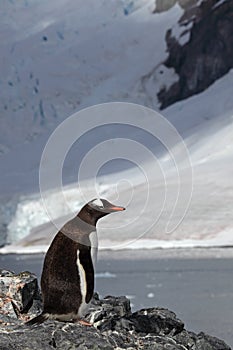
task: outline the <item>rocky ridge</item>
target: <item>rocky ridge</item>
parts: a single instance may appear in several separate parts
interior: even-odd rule
[[[175,313],[166,309],[156,307],[132,312],[129,300],[124,296],[118,297],[108,296],[100,300],[97,294],[94,295],[91,306],[86,318],[90,322],[94,324],[91,328],[77,323],[66,323],[54,321],[47,321],[43,324],[30,327],[24,324],[24,321],[40,313],[41,309],[41,300],[36,276],[28,272],[23,272],[17,275],[10,271],[0,270],[0,350],[19,349],[31,350],[42,349],[60,349],[64,350],[73,349],[87,350],[103,349],[107,350],[120,349],[181,350],[228,350],[232,349],[221,340],[203,333],[196,334],[188,331],[184,328],[184,323],[176,317]]]
[[[155,8],[154,13],[159,13],[167,11],[177,4],[183,9],[186,9],[194,5],[198,4],[199,0],[156,0],[156,4]]]
[[[168,55],[166,61],[162,63],[166,68],[174,70],[178,77],[169,87],[163,87],[157,94],[162,109],[176,102],[187,98],[203,91],[218,79],[227,73],[233,66],[233,1],[208,0],[198,1],[194,0],[178,1],[170,1],[157,1],[155,12],[162,12],[172,7],[177,3],[184,11],[179,21],[179,28],[173,28],[168,30],[166,34],[166,39]]]

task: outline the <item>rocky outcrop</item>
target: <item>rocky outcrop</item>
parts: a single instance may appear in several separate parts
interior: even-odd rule
[[[66,350],[70,349],[91,350],[103,349],[107,350],[120,349],[177,350],[230,350],[230,347],[220,340],[203,333],[197,334],[186,331],[183,322],[177,318],[174,313],[166,309],[156,307],[142,310],[132,313],[129,300],[125,297],[118,297],[108,296],[101,300],[95,293],[87,318],[94,325],[90,327],[84,326],[80,324],[66,323],[54,321],[47,321],[43,324],[30,327],[25,325],[22,320],[38,314],[41,304],[37,282],[34,275],[27,272],[16,275],[8,271],[1,271],[0,284],[1,303],[0,316],[0,350],[12,349],[19,350],[59,349]],[[17,309],[13,306],[17,301]],[[28,309],[29,304],[33,306]]]
[[[4,270],[0,270],[0,314],[9,316],[13,319],[27,320],[30,316],[40,312],[41,308],[41,296],[39,291],[37,279],[35,275],[27,271],[21,273],[17,275],[10,271]],[[30,313],[28,313],[30,309]]]
[[[205,0],[198,5],[194,6],[192,2],[186,2],[186,9],[179,22],[180,27],[183,28],[180,38],[184,35],[188,34],[189,38],[184,45],[170,28],[166,34],[166,38],[168,53],[168,57],[164,64],[167,68],[173,68],[179,77],[178,81],[171,85],[168,89],[162,88],[158,94],[158,98],[161,104],[162,109],[178,101],[203,91],[214,82],[228,72],[233,66],[233,1]]]
[[[174,6],[176,4],[178,4],[181,8],[186,9],[198,3],[199,0],[156,0],[156,4],[155,8],[154,13],[159,13],[164,12],[168,10]]]

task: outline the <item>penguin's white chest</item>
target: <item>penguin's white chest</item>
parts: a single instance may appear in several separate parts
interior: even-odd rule
[[[77,250],[77,266],[79,274],[80,283],[81,301],[81,302],[78,313],[78,317],[84,317],[90,303],[86,303],[87,289],[87,283],[88,283],[86,274],[85,269],[80,260],[79,254],[79,250]],[[91,231],[89,238],[90,238],[91,248],[91,257],[93,268],[95,267],[96,262],[97,258],[98,244],[97,232],[93,231],[92,233]]]
[[[78,313],[78,317],[83,317],[85,316],[85,312],[87,311],[89,303],[87,304],[85,300],[86,300],[87,290],[87,282],[85,270],[83,266],[80,261],[79,256],[79,249],[77,252],[77,264],[79,275],[80,283],[81,301],[81,302]]]

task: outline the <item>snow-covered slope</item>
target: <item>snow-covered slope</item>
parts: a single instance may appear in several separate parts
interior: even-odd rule
[[[145,92],[141,90],[140,78],[166,58],[166,44],[164,39],[167,28],[175,24],[183,11],[177,6],[167,13],[153,14],[154,0],[116,0],[112,1],[104,0],[98,1],[92,0],[88,2],[67,0],[34,2],[28,1],[21,2],[4,0],[0,14],[0,59],[1,73],[0,116],[1,116],[0,143],[1,165],[4,171],[0,185],[0,193],[33,192],[38,184],[38,168],[43,148],[49,135],[59,123],[71,114],[85,107],[98,103],[113,101],[126,101],[156,106],[156,89],[154,94],[155,98],[152,104],[148,103]]]
[[[165,33],[168,27],[176,23],[182,12],[178,6],[166,14],[161,15],[153,14],[154,1],[146,0],[129,1],[123,0],[110,1],[106,0],[84,2],[80,0],[75,1],[70,0],[48,1],[43,0],[39,3],[32,1],[10,1],[4,0],[0,11],[1,91],[0,101],[1,123],[0,137],[2,145],[2,151],[7,148],[12,149],[18,146],[22,141],[30,142],[46,129],[50,130],[68,115],[81,108],[98,103],[116,100],[134,100],[133,91],[135,83],[158,62],[162,61],[165,57],[166,44],[164,40]]]
[[[23,1],[5,0],[1,3],[0,20],[0,61],[1,73],[0,84],[1,88],[0,101],[0,159],[1,169],[0,194],[0,244],[4,240],[8,225],[15,213],[18,203],[22,201],[24,196],[39,192],[39,165],[42,152],[49,136],[56,126],[71,114],[83,108],[97,103],[113,101],[126,101],[147,104],[145,93],[140,90],[140,78],[166,57],[166,46],[164,38],[167,28],[176,23],[182,12],[178,6],[167,14],[157,15],[153,14],[154,0],[107,0],[75,1],[69,0],[47,1],[43,0],[39,3],[31,0]],[[64,182],[69,183],[76,179],[67,168],[64,172]],[[81,153],[85,154],[87,148],[84,142]],[[108,130],[109,136],[116,134],[114,130]]]
[[[140,0],[134,1],[118,0],[84,1],[59,0],[55,2],[42,0],[39,5],[31,0],[23,2],[4,0],[0,17],[1,80],[0,113],[1,117],[0,144],[1,179],[0,184],[0,215],[2,227],[8,225],[9,241],[15,243],[18,239],[23,239],[17,246],[7,247],[1,251],[43,249],[51,239],[50,233],[55,232],[67,218],[69,213],[60,199],[57,189],[51,188],[46,194],[49,201],[53,204],[56,218],[56,227],[45,224],[50,220],[40,202],[39,185],[39,167],[41,155],[48,137],[58,124],[73,112],[97,103],[113,101],[134,102],[154,108],[158,107],[156,93],[162,85],[166,86],[178,79],[170,69],[160,76],[160,64],[166,57],[165,33],[169,27],[176,27],[183,10],[177,5],[167,12],[153,15],[154,0]],[[77,211],[84,202],[77,191],[76,170],[87,152],[105,139],[112,139],[117,136],[127,139],[133,139],[154,152],[166,177],[166,186],[161,172],[156,173],[150,189],[155,195],[153,205],[142,212],[148,183],[142,171],[123,162],[110,163],[98,180],[98,190],[100,195],[127,206],[127,210],[121,216],[113,215],[100,224],[100,241],[102,247],[127,248],[165,246],[232,244],[231,231],[232,176],[232,127],[233,104],[232,97],[233,73],[231,72],[203,93],[167,108],[162,113],[176,128],[187,144],[193,165],[194,184],[191,206],[180,226],[170,234],[166,233],[167,219],[174,206],[178,189],[174,167],[168,153],[161,152],[161,146],[144,133],[122,126],[110,125],[105,129],[98,129],[80,141],[64,164],[64,189],[71,213]],[[141,160],[141,166],[149,174],[154,174],[154,163],[146,158]],[[81,185],[92,193],[92,189],[87,175]],[[165,190],[169,197],[162,208]],[[121,179],[117,192],[114,186]],[[184,214],[184,205],[177,209]],[[173,144],[174,149],[179,148],[179,144]],[[24,238],[32,230],[32,236]],[[148,76],[153,71],[153,80]],[[146,87],[143,82],[148,77]],[[191,178],[186,183],[190,187]],[[143,232],[143,238],[137,240]],[[145,232],[145,225],[150,228]]]
[[[170,233],[166,233],[168,218],[174,207],[176,192],[178,187],[174,167],[165,164],[169,161],[169,153],[158,155],[158,161],[165,170],[166,184],[160,175],[149,183],[149,189],[155,198],[152,206],[145,205],[146,193],[148,189],[148,181],[137,169],[133,169],[99,179],[99,190],[100,195],[127,206],[127,210],[121,214],[121,218],[117,215],[105,219],[99,225],[100,247],[111,249],[167,247],[202,246],[220,246],[233,244],[232,225],[232,214],[233,180],[231,175],[233,171],[233,154],[232,150],[233,132],[233,103],[229,86],[233,79],[233,71],[217,82],[205,92],[182,102],[176,104],[165,111],[167,118],[174,122],[184,138],[189,150],[192,164],[193,176],[193,188],[190,206],[180,225]],[[55,191],[47,195],[59,217],[51,223],[43,225],[32,230],[31,234],[16,245],[3,248],[2,252],[17,251],[37,251],[44,250],[58,228],[68,219],[63,215],[66,204],[59,200],[59,191]],[[26,217],[31,218],[32,213],[39,210],[40,220],[47,221],[39,204],[39,197],[21,203],[18,212],[19,216],[12,222],[11,230],[15,233],[18,228],[21,234],[25,231],[30,219],[25,223],[18,217]],[[77,200],[83,197],[77,195],[77,184],[75,183],[63,189],[70,205],[75,213],[83,203]],[[142,169],[148,174],[155,174],[154,162],[141,163]],[[190,190],[190,178],[185,178],[183,191]],[[178,210],[178,214],[184,213],[185,203],[181,201]],[[89,189],[90,193],[96,191],[87,183],[80,186]],[[162,208],[165,188],[168,193]],[[119,183],[118,194],[113,184]],[[30,223],[35,226],[35,220]]]

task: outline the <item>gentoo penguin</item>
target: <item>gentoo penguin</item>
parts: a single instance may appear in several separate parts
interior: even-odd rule
[[[125,210],[125,208],[114,205],[104,199],[94,199],[86,204],[80,211],[77,216],[66,223],[56,235],[49,248],[45,257],[44,262],[41,280],[41,285],[43,304],[43,310],[41,314],[25,323],[29,325],[42,323],[47,319],[53,319],[73,322],[78,321],[84,324],[89,325],[86,321],[82,320],[92,298],[94,289],[94,275],[93,256],[91,250],[91,242],[90,238],[91,234],[96,233],[96,224],[99,219],[111,213]]]

